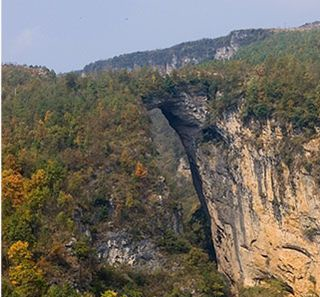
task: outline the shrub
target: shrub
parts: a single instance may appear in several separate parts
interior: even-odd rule
[[[292,293],[292,289],[289,287],[284,283],[279,280],[275,279],[271,279],[273,280],[267,280],[265,284],[249,288],[243,288],[240,293],[240,297],[284,297],[288,295],[290,293]]]
[[[110,290],[105,291],[104,293],[102,293],[101,297],[118,297],[118,293],[114,291]]]
[[[168,230],[164,235],[159,241],[159,246],[169,253],[186,253],[190,251],[191,246],[189,242],[180,236],[177,235],[172,232],[174,231]]]
[[[80,297],[80,294],[73,288],[68,284],[63,284],[65,285],[52,285],[49,289],[46,295],[46,297]]]
[[[89,245],[86,241],[80,240],[82,241],[79,241],[75,244],[74,251],[76,255],[79,259],[85,259],[89,258],[90,254],[91,253],[93,252]]]

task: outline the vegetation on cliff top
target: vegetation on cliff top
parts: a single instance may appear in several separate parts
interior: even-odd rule
[[[285,126],[289,124],[300,130],[308,129],[314,132],[314,128],[320,125],[320,52],[319,48],[320,30],[312,30],[304,32],[283,32],[275,34],[258,43],[243,47],[232,61],[215,61],[195,66],[189,66],[164,77],[153,75],[153,82],[148,82],[153,88],[147,88],[149,93],[144,97],[147,101],[149,96],[174,96],[184,88],[190,91],[196,91],[210,97],[213,115],[218,116],[229,109],[241,106],[242,115],[245,120],[253,119],[262,120],[273,118]]]
[[[293,56],[300,60],[309,62],[314,61],[314,62],[319,61],[320,33],[320,28],[307,31],[288,31],[278,32],[259,42],[255,42],[246,46],[240,48],[233,59],[240,60],[245,60],[256,65],[264,62],[271,56],[274,58],[278,58],[287,55]]]

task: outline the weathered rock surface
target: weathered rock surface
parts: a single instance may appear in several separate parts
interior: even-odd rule
[[[147,239],[141,240],[134,240],[131,235],[125,232],[108,232],[104,236],[105,240],[102,240],[96,248],[98,256],[101,260],[107,261],[110,265],[119,265],[123,264],[131,266],[142,266],[150,268],[155,269],[160,266],[161,255],[157,248],[152,241]]]
[[[172,98],[155,98],[145,103],[148,109],[160,108],[172,127],[177,131],[185,148],[189,161],[194,184],[201,203],[211,223],[212,239],[219,268],[228,278],[236,291],[242,286],[251,286],[267,278],[275,277],[287,283],[292,289],[296,296],[303,296],[311,290],[320,293],[320,196],[319,185],[314,177],[301,166],[288,167],[283,160],[281,152],[286,145],[286,139],[290,138],[292,132],[288,131],[286,136],[274,122],[259,123],[253,122],[248,125],[244,125],[237,110],[224,115],[212,125],[206,124],[209,114],[208,101],[204,94],[185,91]],[[319,132],[310,142],[305,144],[300,154],[293,157],[299,160],[308,160],[313,152],[319,152],[320,138]]]
[[[279,155],[279,147],[284,139],[280,129],[271,127],[270,122],[262,127],[262,133],[258,136],[250,129],[244,126],[234,113],[217,124],[217,129],[224,139],[215,143],[208,143],[197,148],[197,162],[202,180],[204,193],[212,221],[212,233],[220,269],[233,281],[246,285],[253,285],[258,281],[267,277],[277,277],[289,284],[297,295],[304,294],[315,288],[314,278],[318,284],[316,290],[320,292],[320,243],[319,238],[307,239],[305,233],[310,228],[320,229],[320,199],[319,186],[314,179],[302,169],[291,170],[284,163]],[[309,143],[309,147],[314,150],[318,150],[320,146]]]

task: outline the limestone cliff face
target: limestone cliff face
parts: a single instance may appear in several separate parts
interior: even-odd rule
[[[159,107],[180,136],[188,157],[195,187],[202,205],[211,223],[211,234],[219,269],[227,276],[236,292],[241,286],[251,286],[269,278],[277,278],[285,282],[296,296],[305,296],[309,291],[320,292],[320,194],[318,181],[302,166],[298,166],[299,161],[306,162],[320,149],[320,137],[319,133],[303,146],[297,155],[293,155],[293,165],[288,167],[284,161],[283,152],[291,144],[287,140],[294,136],[289,130],[285,133],[273,122],[260,123],[254,122],[244,125],[237,109],[224,115],[212,125],[207,124],[210,113],[206,96],[200,93],[195,94],[190,91],[181,93],[173,98],[159,98],[146,102],[147,108]]]
[[[284,163],[278,153],[284,137],[277,127],[272,128],[270,123],[265,124],[262,128],[260,135],[256,135],[252,129],[245,127],[236,114],[232,114],[217,123],[216,129],[222,137],[221,141],[202,144],[197,147],[197,162],[202,180],[203,189],[212,222],[212,234],[220,269],[232,280],[238,284],[253,285],[258,281],[270,276],[279,278],[291,286],[297,296],[301,296],[311,290],[320,291],[320,242],[318,238],[307,239],[306,232],[311,229],[318,230],[320,223],[320,197],[319,186],[312,176],[302,169],[290,170]],[[319,149],[320,137],[305,145],[305,150],[303,154],[307,157],[308,153]]]

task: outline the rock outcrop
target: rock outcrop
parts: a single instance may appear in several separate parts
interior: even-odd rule
[[[125,69],[130,71],[135,69],[148,66],[156,68],[163,73],[170,73],[172,70],[180,68],[186,65],[203,63],[204,61],[215,60],[230,59],[240,47],[262,40],[271,35],[272,31],[269,29],[247,29],[233,31],[226,36],[212,39],[203,39],[189,42],[185,42],[166,49],[137,52],[122,55],[105,60],[101,60],[87,65],[83,68],[83,73],[96,72],[107,70]]]
[[[131,266],[143,266],[144,268],[157,269],[160,265],[161,254],[159,252],[152,241],[145,239],[139,241],[133,240],[131,235],[124,232],[107,232],[105,235],[105,240],[100,242],[97,248],[98,259],[107,259],[108,263],[112,265],[118,265],[125,264]]]
[[[239,110],[230,111],[209,124],[210,110],[207,97],[204,93],[185,90],[170,98],[149,98],[145,104],[148,109],[160,108],[180,137],[189,160],[194,185],[203,208],[211,225],[211,235],[219,269],[226,275],[236,292],[242,286],[252,286],[270,278],[276,278],[286,283],[295,296],[305,296],[309,291],[320,292],[320,197],[319,184],[315,177],[299,163],[306,162],[319,151],[320,137],[319,132],[302,146],[299,152],[292,156],[294,160],[289,167],[284,159],[286,149],[290,151],[291,140],[294,136],[292,131],[283,131],[274,121],[243,123]]]

